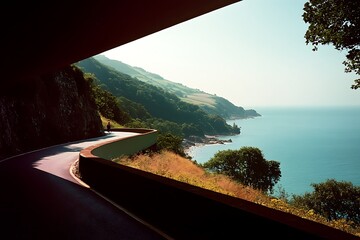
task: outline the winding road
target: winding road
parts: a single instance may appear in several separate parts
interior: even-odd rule
[[[0,239],[88,239],[142,239],[171,239],[163,233],[137,218],[120,207],[112,203],[80,182],[70,174],[70,168],[77,160],[82,149],[101,142],[138,134],[127,132],[114,132],[102,137],[90,139],[49,147],[13,157],[0,161]]]

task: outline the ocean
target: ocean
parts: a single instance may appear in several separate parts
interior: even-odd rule
[[[274,160],[279,162],[282,175],[280,180],[274,188],[276,196],[280,189],[285,191],[288,196],[295,194],[300,195],[314,190],[311,184],[324,182],[328,179],[335,179],[339,181],[349,181],[360,187],[360,107],[346,107],[290,108],[264,108],[254,109],[263,116],[250,119],[232,120],[227,121],[231,125],[235,122],[241,129],[241,134],[234,136],[221,136],[220,139],[232,139],[231,143],[190,147],[188,154],[199,163],[203,163],[212,158],[217,151],[231,149],[239,149],[243,146],[257,147],[261,150],[266,160]]]

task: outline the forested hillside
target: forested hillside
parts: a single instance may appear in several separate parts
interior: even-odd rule
[[[161,88],[170,93],[174,94],[183,101],[196,105],[208,113],[218,115],[226,119],[239,118],[246,118],[260,116],[254,109],[246,110],[242,107],[236,106],[225,98],[206,93],[200,90],[187,87],[182,84],[173,82],[165,79],[157,74],[151,73],[139,67],[134,67],[116,60],[110,59],[102,55],[97,55],[93,57],[101,63],[114,69],[119,72],[124,73],[139,80]]]
[[[174,94],[170,93],[159,87],[149,84],[143,82],[126,74],[118,72],[114,69],[104,65],[93,58],[89,58],[75,64],[79,67],[86,73],[92,75],[96,84],[116,97],[120,108],[130,115],[131,119],[140,121],[144,127],[149,127],[158,129],[163,132],[169,131],[171,133],[185,137],[191,135],[203,136],[204,134],[213,135],[225,135],[240,134],[240,129],[236,126],[231,126],[227,124],[225,119],[217,115],[207,113],[198,106],[184,102]],[[137,109],[135,116],[133,112],[136,107],[141,107],[141,115]],[[132,107],[133,111],[128,110],[128,106]]]
[[[170,133],[184,138],[193,135],[199,136],[210,135],[231,135],[240,133],[240,129],[237,125],[232,126],[228,125],[223,117],[219,116],[216,111],[211,114],[198,106],[184,101],[176,95],[162,88],[144,82],[102,64],[93,58],[90,58],[51,74],[45,75],[33,80],[20,80],[7,85],[0,89],[0,125],[2,132],[0,139],[0,159],[8,156],[43,147],[65,142],[103,135],[103,128],[99,113],[108,118],[128,127],[145,127],[158,129],[162,133]],[[157,79],[161,76],[148,74]],[[224,110],[228,104],[225,101]]]

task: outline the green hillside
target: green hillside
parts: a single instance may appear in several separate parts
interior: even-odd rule
[[[236,106],[226,99],[215,95],[209,94],[198,89],[194,89],[187,87],[182,84],[173,82],[165,79],[157,74],[151,73],[139,67],[133,67],[120,61],[110,59],[102,55],[93,56],[98,61],[118,71],[129,75],[134,78],[147,83],[161,88],[168,92],[177,95],[182,101],[197,105],[205,111],[212,114],[218,115],[226,119],[241,118],[249,118],[259,116],[261,115],[252,109],[246,110],[242,107]]]
[[[92,57],[81,61],[75,64],[85,73],[91,76],[99,87],[115,96],[118,107],[130,117],[130,122],[136,121],[144,125],[140,126],[154,128],[164,132],[168,131],[185,137],[192,135],[202,136],[207,135],[231,135],[240,133],[240,128],[227,124],[225,119],[218,115],[210,114],[201,109],[199,106],[185,102],[174,94],[168,92],[162,88],[146,83],[101,63]],[[100,98],[104,98],[107,94],[99,93]],[[126,119],[124,113],[122,119]],[[121,122],[126,124],[130,123]]]

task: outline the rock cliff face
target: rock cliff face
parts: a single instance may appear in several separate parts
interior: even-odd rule
[[[88,138],[103,135],[103,130],[101,122],[89,85],[83,77],[82,72],[78,69],[70,66],[55,73],[40,77],[33,80],[19,81],[4,88],[0,92],[0,126],[1,130],[0,141],[0,159],[31,150],[56,144]]]

